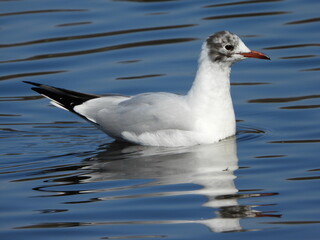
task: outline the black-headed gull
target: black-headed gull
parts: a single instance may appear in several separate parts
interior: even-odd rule
[[[25,82],[37,86],[33,90],[50,99],[52,104],[76,114],[92,123],[104,132],[115,139],[143,145],[172,147],[214,143],[235,134],[236,130],[235,116],[230,93],[230,75],[231,65],[236,62],[248,58],[270,59],[265,54],[250,50],[237,35],[227,31],[222,31],[209,36],[203,44],[200,56],[198,70],[193,84],[187,95],[179,95],[164,92],[139,94],[134,96],[111,95],[101,96],[81,93],[51,86],[30,82]]]

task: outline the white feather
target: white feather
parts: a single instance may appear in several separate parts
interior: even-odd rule
[[[60,103],[53,100],[51,100],[50,103],[54,106],[60,108],[64,110],[68,110],[67,111],[69,110],[67,109],[60,104]],[[49,98],[46,96],[45,96],[45,97]]]

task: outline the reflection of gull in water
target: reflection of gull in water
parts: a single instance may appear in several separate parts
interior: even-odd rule
[[[231,138],[215,144],[172,149],[165,148],[137,146],[117,147],[117,145],[109,146],[106,151],[102,152],[95,157],[90,159],[90,163],[88,167],[92,170],[85,181],[91,182],[120,179],[156,179],[157,186],[161,184],[166,185],[184,183],[194,183],[203,187],[197,190],[181,192],[160,193],[164,195],[174,194],[178,195],[189,194],[200,194],[205,196],[209,199],[203,206],[219,209],[215,218],[203,220],[196,220],[190,222],[206,224],[211,230],[216,232],[235,231],[242,230],[240,223],[241,218],[250,216],[254,216],[256,212],[249,207],[239,206],[237,202],[237,198],[233,197],[238,191],[234,183],[235,176],[234,172],[238,167],[238,163],[235,138]],[[111,198],[109,197],[99,199],[99,200],[106,200]],[[147,197],[146,195],[140,196],[138,197]]]

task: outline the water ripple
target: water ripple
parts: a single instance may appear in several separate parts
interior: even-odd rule
[[[59,71],[49,71],[35,72],[31,72],[15,74],[8,75],[2,76],[0,76],[0,81],[5,80],[13,79],[17,78],[21,78],[33,76],[39,76],[43,75],[56,74],[68,72],[65,70],[61,70]]]
[[[313,58],[319,56],[317,55],[297,55],[299,56],[294,56],[280,57],[280,59],[294,59],[309,58]]]
[[[10,60],[4,61],[0,61],[0,64],[17,62],[32,61],[45,59],[54,58],[65,57],[97,53],[104,52],[122,49],[128,48],[143,47],[157,45],[171,44],[175,44],[184,42],[188,42],[197,40],[197,38],[176,38],[172,39],[165,39],[157,40],[145,41],[130,43],[116,45],[97,48],[78,51],[68,52],[54,53],[38,55],[32,57],[19,59]]]
[[[140,79],[149,78],[153,78],[158,77],[165,76],[165,74],[148,74],[146,75],[135,76],[123,77],[119,77],[115,79],[118,80],[129,80]]]
[[[67,41],[83,39],[96,38],[111,36],[135,33],[142,32],[155,31],[173,29],[184,28],[193,27],[197,25],[198,24],[185,24],[181,25],[173,25],[156,27],[146,28],[142,28],[130,29],[122,30],[107,32],[89,34],[77,35],[65,36],[61,37],[49,38],[42,39],[31,41],[16,43],[4,44],[0,44],[0,48],[3,48],[29,45],[38,44],[48,43],[52,42]]]
[[[41,10],[25,11],[16,12],[2,13],[1,12],[0,17],[11,16],[19,15],[34,14],[51,13],[68,12],[86,12],[90,10],[84,9],[43,9],[45,10]]]
[[[271,50],[286,49],[295,48],[312,47],[319,47],[320,45],[320,43],[308,43],[304,44],[297,44],[289,45],[285,45],[270,47],[262,48],[265,50]]]
[[[270,98],[258,99],[254,99],[247,101],[250,103],[279,103],[292,102],[304,100],[309,99],[320,98],[320,95],[308,95],[304,96],[293,97],[277,98]]]
[[[247,1],[238,1],[226,3],[214,4],[204,6],[204,8],[208,8],[221,7],[231,6],[238,5],[255,4],[264,3],[276,2],[282,1],[284,0],[249,0]]]
[[[299,139],[295,140],[287,140],[271,141],[267,143],[273,143],[288,144],[286,143],[293,144],[309,143],[320,143],[320,139],[304,139],[298,140]]]
[[[280,107],[280,109],[307,109],[320,108],[320,105],[296,105],[294,106],[290,106]]]
[[[248,13],[234,14],[228,15],[214,16],[202,18],[204,20],[212,20],[223,19],[238,18],[242,18],[253,17],[266,16],[279,15],[288,14],[292,12],[282,11],[275,11],[273,12],[266,12],[252,13]]]
[[[307,19],[295,21],[285,23],[286,25],[301,24],[312,23],[320,21],[320,18],[310,18],[308,19]]]
[[[90,22],[89,21],[85,22],[75,22],[69,23],[59,24],[55,26],[57,27],[66,27],[75,26],[84,25],[91,24],[94,22]]]

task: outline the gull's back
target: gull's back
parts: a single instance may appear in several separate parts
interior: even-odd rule
[[[131,134],[135,135],[139,135],[146,132],[152,133],[154,132],[166,130],[187,131],[192,130],[194,121],[189,107],[184,96],[168,93],[146,93],[131,97],[117,96],[98,98],[90,100],[79,106],[75,107],[75,111],[85,116],[92,121],[99,125],[99,128],[114,138],[128,140],[125,135]]]

